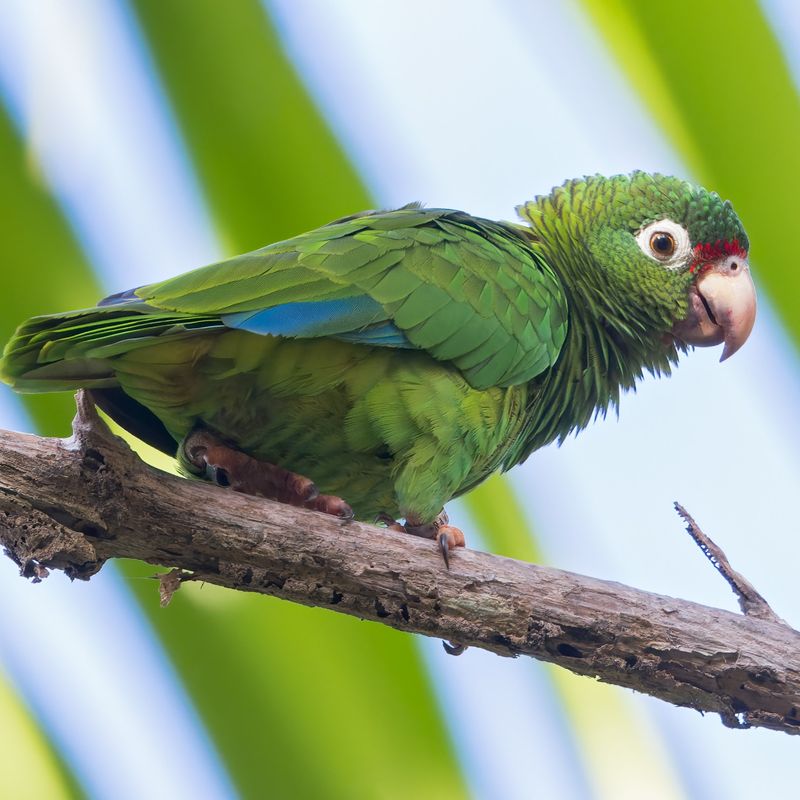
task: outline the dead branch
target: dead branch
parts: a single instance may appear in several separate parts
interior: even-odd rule
[[[601,680],[640,691],[674,704],[717,713],[731,727],[758,726],[800,734],[800,634],[780,621],[748,583],[731,569],[723,555],[686,514],[691,533],[743,599],[745,616],[604,581],[469,550],[456,552],[447,571],[431,542],[355,522],[348,522],[165,474],[145,465],[99,419],[88,398],[80,394],[72,438],[62,441],[0,430],[0,542],[25,576],[40,581],[51,568],[63,569],[70,577],[89,579],[110,558],[126,556],[173,568],[160,582],[162,604],[166,604],[184,580],[202,580],[239,590],[259,592],[372,620],[398,629],[483,648],[505,656],[528,655]]]
[[[785,624],[783,620],[775,613],[763,597],[744,576],[733,569],[722,549],[701,530],[693,518],[680,503],[675,502],[674,506],[678,514],[687,523],[687,531],[704,554],[715,568],[728,583],[737,597],[742,612],[746,615]]]

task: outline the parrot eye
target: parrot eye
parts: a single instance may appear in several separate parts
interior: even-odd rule
[[[663,219],[644,226],[636,235],[637,242],[641,250],[650,258],[671,269],[682,269],[688,262],[688,258],[691,252],[691,244],[689,235],[685,228],[669,219]]]
[[[657,258],[668,258],[673,255],[675,248],[675,241],[672,235],[666,232],[661,231],[652,234],[650,238],[650,249]]]

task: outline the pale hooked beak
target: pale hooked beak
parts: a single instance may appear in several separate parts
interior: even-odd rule
[[[686,318],[674,326],[673,334],[687,344],[698,346],[712,346],[725,342],[720,361],[727,359],[743,345],[753,328],[756,312],[756,295],[747,260],[737,255],[731,255],[718,260],[705,268],[697,280],[692,284],[689,300],[689,311]]]

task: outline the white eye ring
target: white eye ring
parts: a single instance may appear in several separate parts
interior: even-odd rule
[[[648,224],[639,231],[635,237],[640,248],[646,255],[660,264],[670,269],[679,269],[685,266],[691,253],[691,244],[689,234],[685,228],[669,219],[665,218]],[[654,246],[660,243],[671,243],[671,247],[661,251]]]

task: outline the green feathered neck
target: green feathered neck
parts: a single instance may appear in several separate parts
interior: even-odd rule
[[[686,278],[666,293],[663,286],[631,285],[630,270],[614,266],[623,256],[614,246],[613,234],[622,230],[608,218],[607,209],[613,207],[615,187],[611,179],[591,178],[580,181],[572,181],[518,208],[521,217],[532,225],[527,230],[534,248],[539,251],[561,281],[569,309],[568,333],[557,362],[552,368],[529,383],[526,422],[519,439],[504,461],[504,470],[526,459],[533,451],[553,441],[561,443],[569,434],[585,428],[594,417],[605,416],[610,407],[617,411],[621,392],[635,387],[646,371],[654,375],[669,375],[679,356],[679,344],[666,333],[686,309]],[[663,295],[658,303],[651,303],[646,307],[636,302],[637,295],[659,294]],[[603,241],[609,231],[613,240]]]

